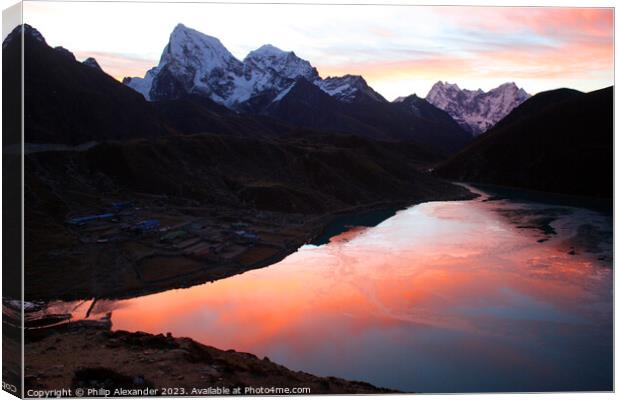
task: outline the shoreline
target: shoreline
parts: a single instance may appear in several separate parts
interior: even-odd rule
[[[83,296],[65,295],[34,298],[28,296],[25,301],[65,301],[96,300],[102,299],[109,300],[120,300],[148,295],[170,290],[186,288],[231,277],[251,270],[264,268],[277,263],[295,252],[302,246],[315,240],[324,234],[331,224],[339,219],[359,216],[370,212],[386,210],[394,210],[399,211],[415,205],[431,201],[457,201],[470,200],[479,196],[460,185],[453,185],[459,188],[458,193],[440,196],[427,196],[414,200],[401,200],[376,202],[337,210],[332,212],[310,218],[303,223],[303,229],[306,233],[295,235],[283,243],[279,243],[280,250],[269,257],[245,264],[241,264],[237,262],[222,262],[210,265],[195,276],[191,277],[180,275],[171,280],[152,281],[137,289],[129,290],[122,288],[110,290],[104,295]],[[280,227],[284,230],[291,227],[285,226]]]
[[[26,353],[32,360],[33,369],[27,372],[29,383],[40,385],[42,390],[55,388],[69,384],[76,386],[84,376],[90,376],[89,382],[94,380],[97,385],[101,384],[97,377],[105,376],[107,388],[111,387],[109,381],[131,382],[135,378],[144,383],[157,382],[157,386],[170,385],[182,385],[187,391],[209,382],[209,387],[246,388],[271,386],[294,387],[299,384],[311,387],[311,394],[325,394],[390,393],[395,391],[359,382],[330,377],[318,377],[307,373],[289,371],[285,366],[272,363],[267,357],[260,359],[248,353],[213,348],[189,338],[174,338],[171,334],[114,331],[109,316],[99,320],[82,320],[40,331],[40,335],[27,335]],[[315,226],[327,226],[327,222],[344,215],[354,215],[374,209],[380,209],[390,205],[394,206],[395,202],[380,202],[321,216],[322,223]],[[69,358],[69,371],[65,373],[53,373],[49,376],[36,365],[44,366],[58,359],[66,360],[62,354],[80,354]],[[526,221],[518,214],[519,218],[510,222],[520,229],[533,229],[540,213],[525,212]],[[199,375],[184,373],[193,368],[203,368],[211,373]],[[115,368],[120,360],[132,368]],[[555,209],[533,207],[543,213]],[[499,201],[503,199],[492,197],[484,201]],[[112,352],[117,354],[115,361],[110,359]],[[467,198],[476,198],[475,193],[470,193]],[[203,358],[205,351],[209,354],[209,358]],[[198,394],[210,394],[205,391]]]
[[[82,375],[106,376],[102,383],[96,380],[99,387],[110,388],[110,382],[134,382],[137,378],[141,383],[140,387],[149,387],[149,382],[156,382],[158,387],[181,385],[188,390],[210,380],[210,384],[224,385],[229,387],[274,386],[290,387],[303,384],[311,388],[311,394],[397,393],[393,389],[379,388],[367,383],[332,377],[319,377],[300,371],[294,372],[265,358],[260,359],[252,354],[220,350],[187,338],[175,338],[168,334],[151,334],[139,332],[114,331],[109,316],[101,320],[75,320],[27,331],[25,349],[27,359],[26,388],[51,389],[79,384]],[[304,221],[304,228],[310,227],[305,234],[272,257],[250,265],[238,266],[227,273],[209,280],[198,279],[196,283],[188,282],[161,289],[151,287],[105,299],[123,299],[191,286],[229,277],[254,269],[263,268],[278,262],[294,252],[301,246],[322,235],[335,220],[359,215],[373,211],[391,209],[400,210],[429,201],[461,201],[476,198],[476,194],[460,188],[452,193],[431,198],[421,198],[416,201],[383,201],[339,210]],[[62,370],[51,373],[45,372],[45,365],[54,365],[60,359],[64,364]],[[205,364],[209,374],[187,374],[198,364]],[[213,367],[213,359],[225,364],[224,370]],[[152,352],[153,344],[160,347]],[[69,360],[73,366],[66,365]]]

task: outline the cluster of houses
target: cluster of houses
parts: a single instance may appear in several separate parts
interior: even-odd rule
[[[113,221],[118,219],[122,211],[130,209],[134,206],[133,202],[127,201],[123,202],[115,202],[111,204],[112,212],[79,216],[71,218],[66,222],[70,225],[77,226],[85,225],[90,222],[110,220]],[[157,230],[161,224],[158,219],[147,219],[125,227],[123,227],[127,230],[139,233],[142,233]]]
[[[181,249],[184,253],[199,256],[205,256],[214,251],[213,246],[202,240],[200,233],[207,227],[197,222],[189,223],[183,223],[169,227],[163,227],[159,219],[151,218],[128,224],[124,223],[120,225],[121,230],[141,234],[152,232],[161,232],[160,241],[164,243],[174,244],[174,248]],[[120,222],[123,215],[130,215],[130,210],[134,208],[134,203],[130,201],[111,202],[110,212],[78,216],[68,219],[67,224],[74,226],[83,226],[92,222],[105,221]],[[224,230],[228,240],[241,243],[256,243],[260,238],[258,234],[250,231],[248,223],[237,222],[231,224],[228,229]],[[106,238],[99,238],[96,243],[105,243],[110,240]],[[188,235],[193,237],[187,239]]]

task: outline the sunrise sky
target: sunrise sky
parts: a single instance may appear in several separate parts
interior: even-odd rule
[[[156,64],[174,26],[179,23],[216,37],[240,60],[250,51],[268,43],[285,50],[291,50],[314,65],[323,77],[349,73],[362,75],[372,87],[390,100],[398,96],[414,93],[424,97],[433,83],[439,80],[457,83],[463,88],[487,90],[504,82],[513,81],[531,93],[561,87],[569,87],[589,91],[613,84],[613,10],[609,8],[553,8],[402,6],[377,6],[206,4],[187,3],[179,4],[41,2],[25,1],[23,20],[38,29],[52,46],[61,45],[70,50],[81,60],[89,56],[95,57],[105,71],[118,79],[128,76],[143,76],[145,71]]]

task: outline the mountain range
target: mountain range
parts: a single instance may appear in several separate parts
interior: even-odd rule
[[[503,84],[489,91],[460,89],[458,85],[439,81],[432,86],[426,97],[428,102],[445,111],[455,119],[463,129],[475,135],[481,134],[496,124],[516,107],[529,98],[529,94],[512,82]]]
[[[77,243],[65,221],[70,214],[106,211],[109,199],[153,198],[157,208],[186,213],[211,213],[214,209],[261,211],[316,216],[331,214],[353,209],[428,201],[467,198],[466,190],[444,179],[485,183],[590,196],[611,197],[613,167],[613,87],[591,93],[563,90],[536,94],[519,105],[493,127],[474,139],[446,112],[414,94],[389,103],[356,76],[309,80],[305,77],[281,78],[293,69],[266,56],[269,62],[252,57],[253,68],[265,70],[274,82],[272,89],[258,78],[258,72],[249,72],[252,97],[233,106],[214,100],[206,90],[219,91],[221,99],[228,92],[224,81],[237,82],[238,76],[221,70],[207,73],[206,83],[220,79],[218,85],[187,91],[171,73],[185,70],[181,62],[167,60],[153,76],[148,98],[106,74],[95,60],[78,61],[68,49],[49,46],[38,30],[25,25],[23,39],[18,28],[3,43],[3,95],[20,96],[22,72],[19,61],[24,50],[24,140],[38,149],[21,156],[3,157],[4,170],[21,171],[23,164],[24,206],[28,211],[24,236],[30,249],[27,270],[46,278],[28,281],[46,283],[37,287],[82,287],[84,271],[99,274],[99,266],[78,255],[63,259],[62,269],[56,256],[59,245],[68,251]],[[3,122],[5,145],[21,143],[21,108],[18,102],[3,102],[3,113],[12,119]],[[314,77],[313,69],[296,60],[292,63]],[[100,275],[115,279],[106,262]],[[18,194],[23,181],[16,178],[13,187]],[[67,286],[66,276],[76,277],[72,284]],[[240,65],[228,57],[229,64],[236,68]],[[95,142],[78,148],[66,146]]]
[[[179,24],[173,31],[157,66],[148,71],[144,78],[125,78],[122,85],[104,72],[93,57],[79,62],[70,51],[60,46],[52,48],[35,28],[25,25],[25,52],[28,59],[37,60],[26,65],[25,99],[30,121],[26,134],[27,142],[79,144],[90,141],[187,133],[213,132],[234,134],[279,136],[293,133],[298,135],[299,130],[351,134],[375,140],[414,143],[430,152],[445,156],[454,153],[472,140],[471,130],[458,124],[459,119],[448,114],[455,109],[447,107],[448,112],[415,95],[403,97],[391,103],[370,87],[361,76],[350,75],[322,78],[309,62],[271,45],[262,46],[239,61],[215,38]],[[18,52],[11,33],[3,43],[5,50]],[[507,93],[519,93],[523,90],[511,91],[512,85],[504,85],[503,97],[493,91],[498,98],[506,98]],[[433,100],[440,104],[440,92],[435,90]],[[74,113],[78,118],[62,118],[68,113]],[[506,106],[502,112],[494,111],[495,117],[507,111]],[[110,121],[107,114],[113,114],[117,117]],[[18,76],[18,70],[9,73]]]
[[[92,58],[79,62],[70,51],[61,47],[51,47],[37,29],[25,24],[23,40],[24,60],[24,79],[25,143],[77,145],[88,142],[100,142],[110,140],[124,140],[209,132],[234,135],[261,137],[313,133],[306,130],[290,126],[266,117],[242,115],[216,103],[206,97],[188,96],[181,99],[148,103],[143,96],[105,73]],[[17,97],[21,90],[21,64],[12,61],[21,59],[22,43],[21,36],[17,27],[3,42],[3,75],[7,83],[2,90],[8,96]],[[14,118],[2,139],[5,144],[18,144],[21,140],[21,131],[18,118]],[[20,116],[19,102],[6,102],[7,116]]]
[[[60,47],[52,48],[35,28],[24,25],[24,57],[29,60],[25,68],[25,107],[28,113],[25,136],[28,143],[80,144],[91,141],[116,140],[167,135],[210,132],[240,135],[279,136],[324,133],[354,135],[374,140],[412,143],[429,152],[444,156],[455,152],[471,141],[471,135],[460,127],[448,114],[415,95],[402,105],[389,102],[369,87],[361,77],[348,75],[338,78],[320,79],[312,65],[290,53],[279,52],[273,46],[264,46],[247,56],[243,63],[236,60],[214,39],[180,25],[171,33],[171,42],[166,46],[160,65],[148,72],[147,79],[126,79],[124,85],[102,71],[94,58],[80,63],[69,50]],[[21,45],[12,33],[3,42],[3,52],[20,52]],[[151,87],[146,97],[136,92],[136,84]],[[7,76],[20,80],[20,68],[6,70]]]
[[[249,53],[242,61],[235,58],[218,39],[179,24],[174,29],[156,67],[149,70],[143,78],[124,78],[123,83],[139,92],[150,102],[173,101],[189,96],[205,98],[232,111],[248,115],[269,117],[295,126],[317,130],[347,133],[378,140],[413,142],[440,154],[452,154],[471,140],[471,135],[463,129],[446,113],[420,98],[410,96],[404,104],[391,103],[370,87],[361,76],[350,75],[323,78],[309,62],[298,57],[294,52],[281,50],[272,45],[265,45]]]
[[[235,58],[218,39],[187,27],[179,23],[171,33],[168,44],[164,48],[158,65],[147,72],[144,78],[128,77],[122,81],[128,86],[143,94],[146,99],[151,101],[176,99],[189,94],[201,95],[232,109],[245,110],[252,109],[256,111],[284,98],[299,79],[304,79],[338,100],[350,103],[367,99],[379,102],[388,102],[382,96],[369,87],[362,77],[350,75],[322,79],[316,69],[307,61],[300,58],[292,51],[284,51],[270,44],[264,45],[248,54],[242,61]]]
[[[24,68],[25,136],[28,143],[76,145],[87,142],[161,137],[200,133],[241,136],[270,140],[274,138],[303,138],[352,135],[368,140],[406,144],[415,158],[425,165],[447,158],[435,171],[442,176],[452,179],[596,196],[610,196],[606,167],[610,159],[611,88],[589,94],[565,89],[531,96],[511,82],[488,92],[461,90],[457,85],[441,82],[435,84],[426,99],[411,95],[389,102],[369,86],[361,76],[349,76],[321,78],[309,62],[269,45],[252,52],[242,61],[236,60],[218,40],[180,25],[175,28],[158,65],[147,73],[145,78],[127,78],[124,85],[106,74],[92,57],[79,63],[70,51],[61,47],[51,48],[37,29],[24,25]],[[14,31],[3,42],[4,60],[17,57],[22,49]],[[2,62],[6,82],[20,82],[20,64]],[[5,145],[20,136],[7,134],[4,138]],[[4,90],[20,91],[18,87],[7,85]],[[472,132],[478,136],[472,142]]]
[[[375,138],[424,142],[445,152],[451,152],[465,143],[471,135],[479,134],[493,125],[530,95],[510,82],[488,92],[461,90],[456,85],[440,82],[435,84],[426,99],[418,99],[418,103],[426,101],[449,114],[469,136],[457,131],[445,115],[435,112],[433,119],[420,123],[420,110],[429,109],[426,105],[417,108],[417,114],[409,107],[393,107],[360,76],[352,75],[322,78],[315,67],[291,51],[284,51],[269,44],[252,51],[242,60],[236,59],[218,39],[179,24],[174,29],[156,67],[149,70],[143,78],[127,77],[123,82],[143,95],[149,101],[175,100],[190,95],[205,97],[234,111],[271,116],[298,125],[360,134]],[[435,122],[441,122],[441,129],[425,129]],[[296,118],[293,111],[304,113],[303,122]],[[404,96],[393,102],[395,104],[412,96]],[[365,108],[363,113],[358,112],[360,107]],[[443,136],[445,130],[451,131]]]

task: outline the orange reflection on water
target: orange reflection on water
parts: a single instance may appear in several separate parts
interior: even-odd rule
[[[278,264],[212,283],[123,301],[115,304],[112,319],[114,329],[158,333],[171,332],[176,336],[188,336],[213,346],[265,355],[294,369],[299,368],[321,374],[333,374],[408,389],[405,372],[427,378],[412,388],[451,387],[441,382],[453,373],[447,365],[434,366],[441,373],[429,369],[439,358],[455,364],[468,361],[471,374],[495,381],[498,390],[545,390],[546,385],[556,390],[572,372],[572,366],[562,366],[577,356],[580,368],[600,369],[600,365],[588,365],[588,354],[595,354],[597,360],[604,356],[611,324],[611,271],[590,255],[569,255],[557,245],[571,233],[570,229],[543,243],[538,243],[534,232],[517,228],[494,211],[498,204],[471,201],[426,203],[401,212],[373,228],[350,231],[319,247],[305,246]],[[364,352],[380,354],[388,362],[409,352],[413,355],[401,378],[385,377],[366,362]],[[462,372],[452,377],[456,390],[479,387],[480,382]],[[570,348],[576,343],[588,350],[575,355]],[[515,364],[523,367],[523,376],[509,372]],[[594,371],[589,383],[599,378]],[[385,368],[379,361],[375,368]]]

